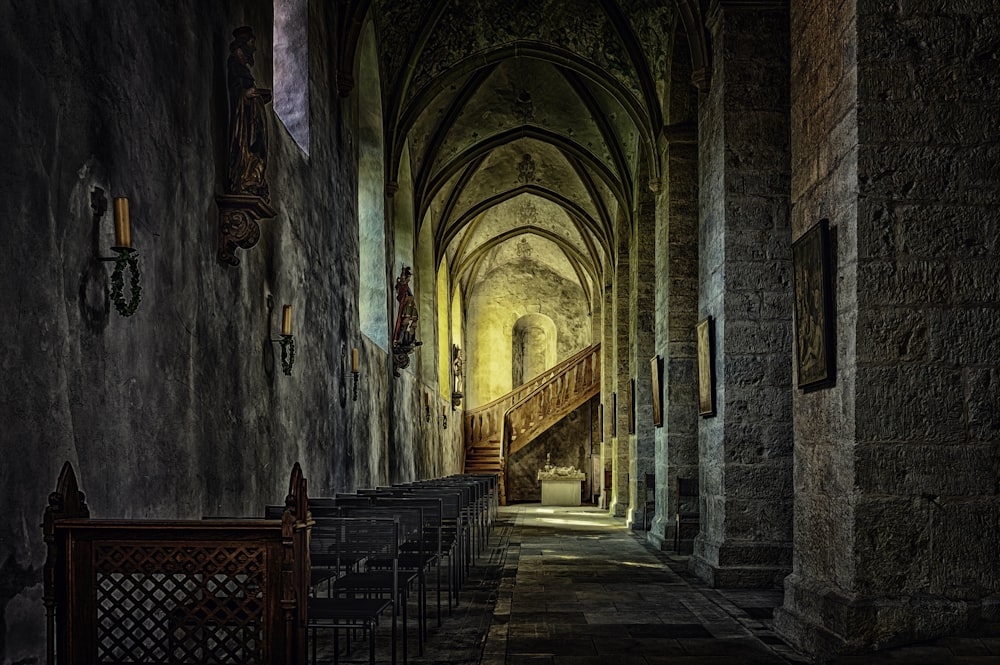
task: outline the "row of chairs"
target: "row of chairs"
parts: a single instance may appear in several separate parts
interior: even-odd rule
[[[450,614],[458,604],[461,587],[473,565],[485,547],[498,511],[497,477],[490,475],[458,475],[431,480],[360,490],[355,493],[308,499],[311,517],[310,570],[310,597],[308,601],[308,627],[312,661],[316,663],[319,630],[332,630],[334,663],[338,663],[342,630],[346,633],[346,648],[350,648],[352,631],[361,630],[368,636],[369,663],[374,664],[377,627],[384,617],[390,617],[392,664],[397,662],[398,631],[402,633],[402,661],[408,663],[408,602],[416,591],[418,652],[422,655],[427,634],[429,585],[436,590],[436,623],[441,626],[444,597]],[[266,517],[273,517],[281,507],[268,506]]]

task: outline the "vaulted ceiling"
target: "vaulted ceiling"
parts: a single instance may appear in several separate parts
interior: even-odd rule
[[[435,258],[447,260],[453,279],[467,294],[482,275],[511,258],[529,256],[581,286],[589,299],[595,296],[605,266],[612,265],[620,224],[630,224],[640,187],[658,187],[661,167],[656,146],[664,127],[676,38],[682,40],[690,90],[690,60],[699,61],[700,46],[689,51],[683,24],[700,11],[695,0],[435,0],[375,0],[355,6],[355,10],[370,9],[379,45],[388,181],[396,181],[408,145],[417,224],[432,224]]]

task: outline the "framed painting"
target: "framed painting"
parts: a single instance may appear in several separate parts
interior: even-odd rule
[[[653,427],[663,427],[663,419],[661,397],[661,374],[662,370],[660,357],[657,355],[650,359],[651,371],[652,411]]]
[[[634,378],[630,378],[629,382],[628,409],[628,434],[636,434],[636,407],[635,403],[636,389],[636,382]]]
[[[699,414],[704,417],[710,417],[715,415],[715,385],[714,362],[714,321],[712,317],[707,317],[698,323],[696,327],[697,347]]]
[[[835,380],[835,358],[831,277],[830,231],[827,220],[823,219],[803,234],[792,246],[796,383],[798,388],[808,391],[832,385]]]
[[[611,414],[611,436],[616,438],[617,434],[617,392],[612,393]]]

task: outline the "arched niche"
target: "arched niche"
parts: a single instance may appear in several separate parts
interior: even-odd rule
[[[512,384],[515,388],[529,381],[557,363],[557,328],[555,322],[549,317],[540,313],[529,313],[518,318],[513,327],[512,342]]]

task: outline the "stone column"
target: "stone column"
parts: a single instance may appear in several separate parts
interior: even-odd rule
[[[612,433],[614,429],[612,409],[612,395],[615,389],[615,357],[614,318],[615,314],[614,303],[614,285],[613,281],[614,267],[609,265],[604,267],[603,286],[601,368],[602,379],[602,413],[601,452],[602,472],[613,471],[614,461],[614,450]],[[597,479],[602,488],[601,501],[610,506],[612,498],[603,494],[604,478]]]
[[[714,52],[711,88],[700,100],[701,168],[700,197],[701,201],[699,318],[713,317],[715,331],[716,413],[699,424],[701,532],[696,539],[690,564],[693,571],[710,585],[730,587],[768,587],[778,585],[790,568],[792,531],[791,386],[791,336],[788,107],[788,15],[780,3],[753,3],[723,0],[716,4],[709,22]]]
[[[649,521],[652,517],[643,513],[646,496],[645,473],[654,474],[655,445],[652,418],[652,403],[650,361],[655,352],[655,297],[656,285],[655,246],[655,208],[656,198],[654,193],[643,184],[638,194],[638,205],[635,214],[637,232],[633,235],[630,245],[630,325],[632,342],[629,351],[630,378],[635,382],[634,408],[635,419],[634,434],[630,435],[629,449],[630,503],[627,520],[632,528],[644,529],[643,520]],[[658,181],[651,185],[659,189]],[[640,181],[646,181],[645,177],[640,174]]]
[[[983,57],[997,42],[995,6],[990,3],[882,2],[859,0],[816,13],[810,2],[792,2],[792,84],[793,228],[796,238],[822,218],[830,221],[835,268],[836,383],[830,388],[795,394],[795,552],[793,573],[786,579],[784,605],[775,614],[776,628],[802,650],[825,655],[920,640],[968,629],[981,617],[996,621],[1000,612],[1000,495],[996,481],[1000,454],[1000,291],[997,278],[1000,220],[997,132],[1000,98],[995,57]]]
[[[610,362],[617,405],[615,420],[615,434],[612,438],[613,453],[613,497],[611,505],[612,514],[617,517],[625,517],[629,502],[629,452],[628,411],[627,395],[629,390],[630,304],[629,289],[630,273],[629,246],[631,234],[629,215],[620,213],[617,222],[617,251],[614,281],[614,300],[613,311],[614,345],[604,357]]]
[[[656,429],[655,467],[657,476],[656,515],[650,530],[649,541],[656,546],[674,548],[674,516],[677,510],[676,478],[698,478],[698,446],[697,375],[695,329],[698,316],[698,163],[696,126],[691,123],[665,128],[664,190],[659,197],[656,250],[657,291],[656,296],[656,352],[662,359],[661,397],[663,413],[663,426]]]

